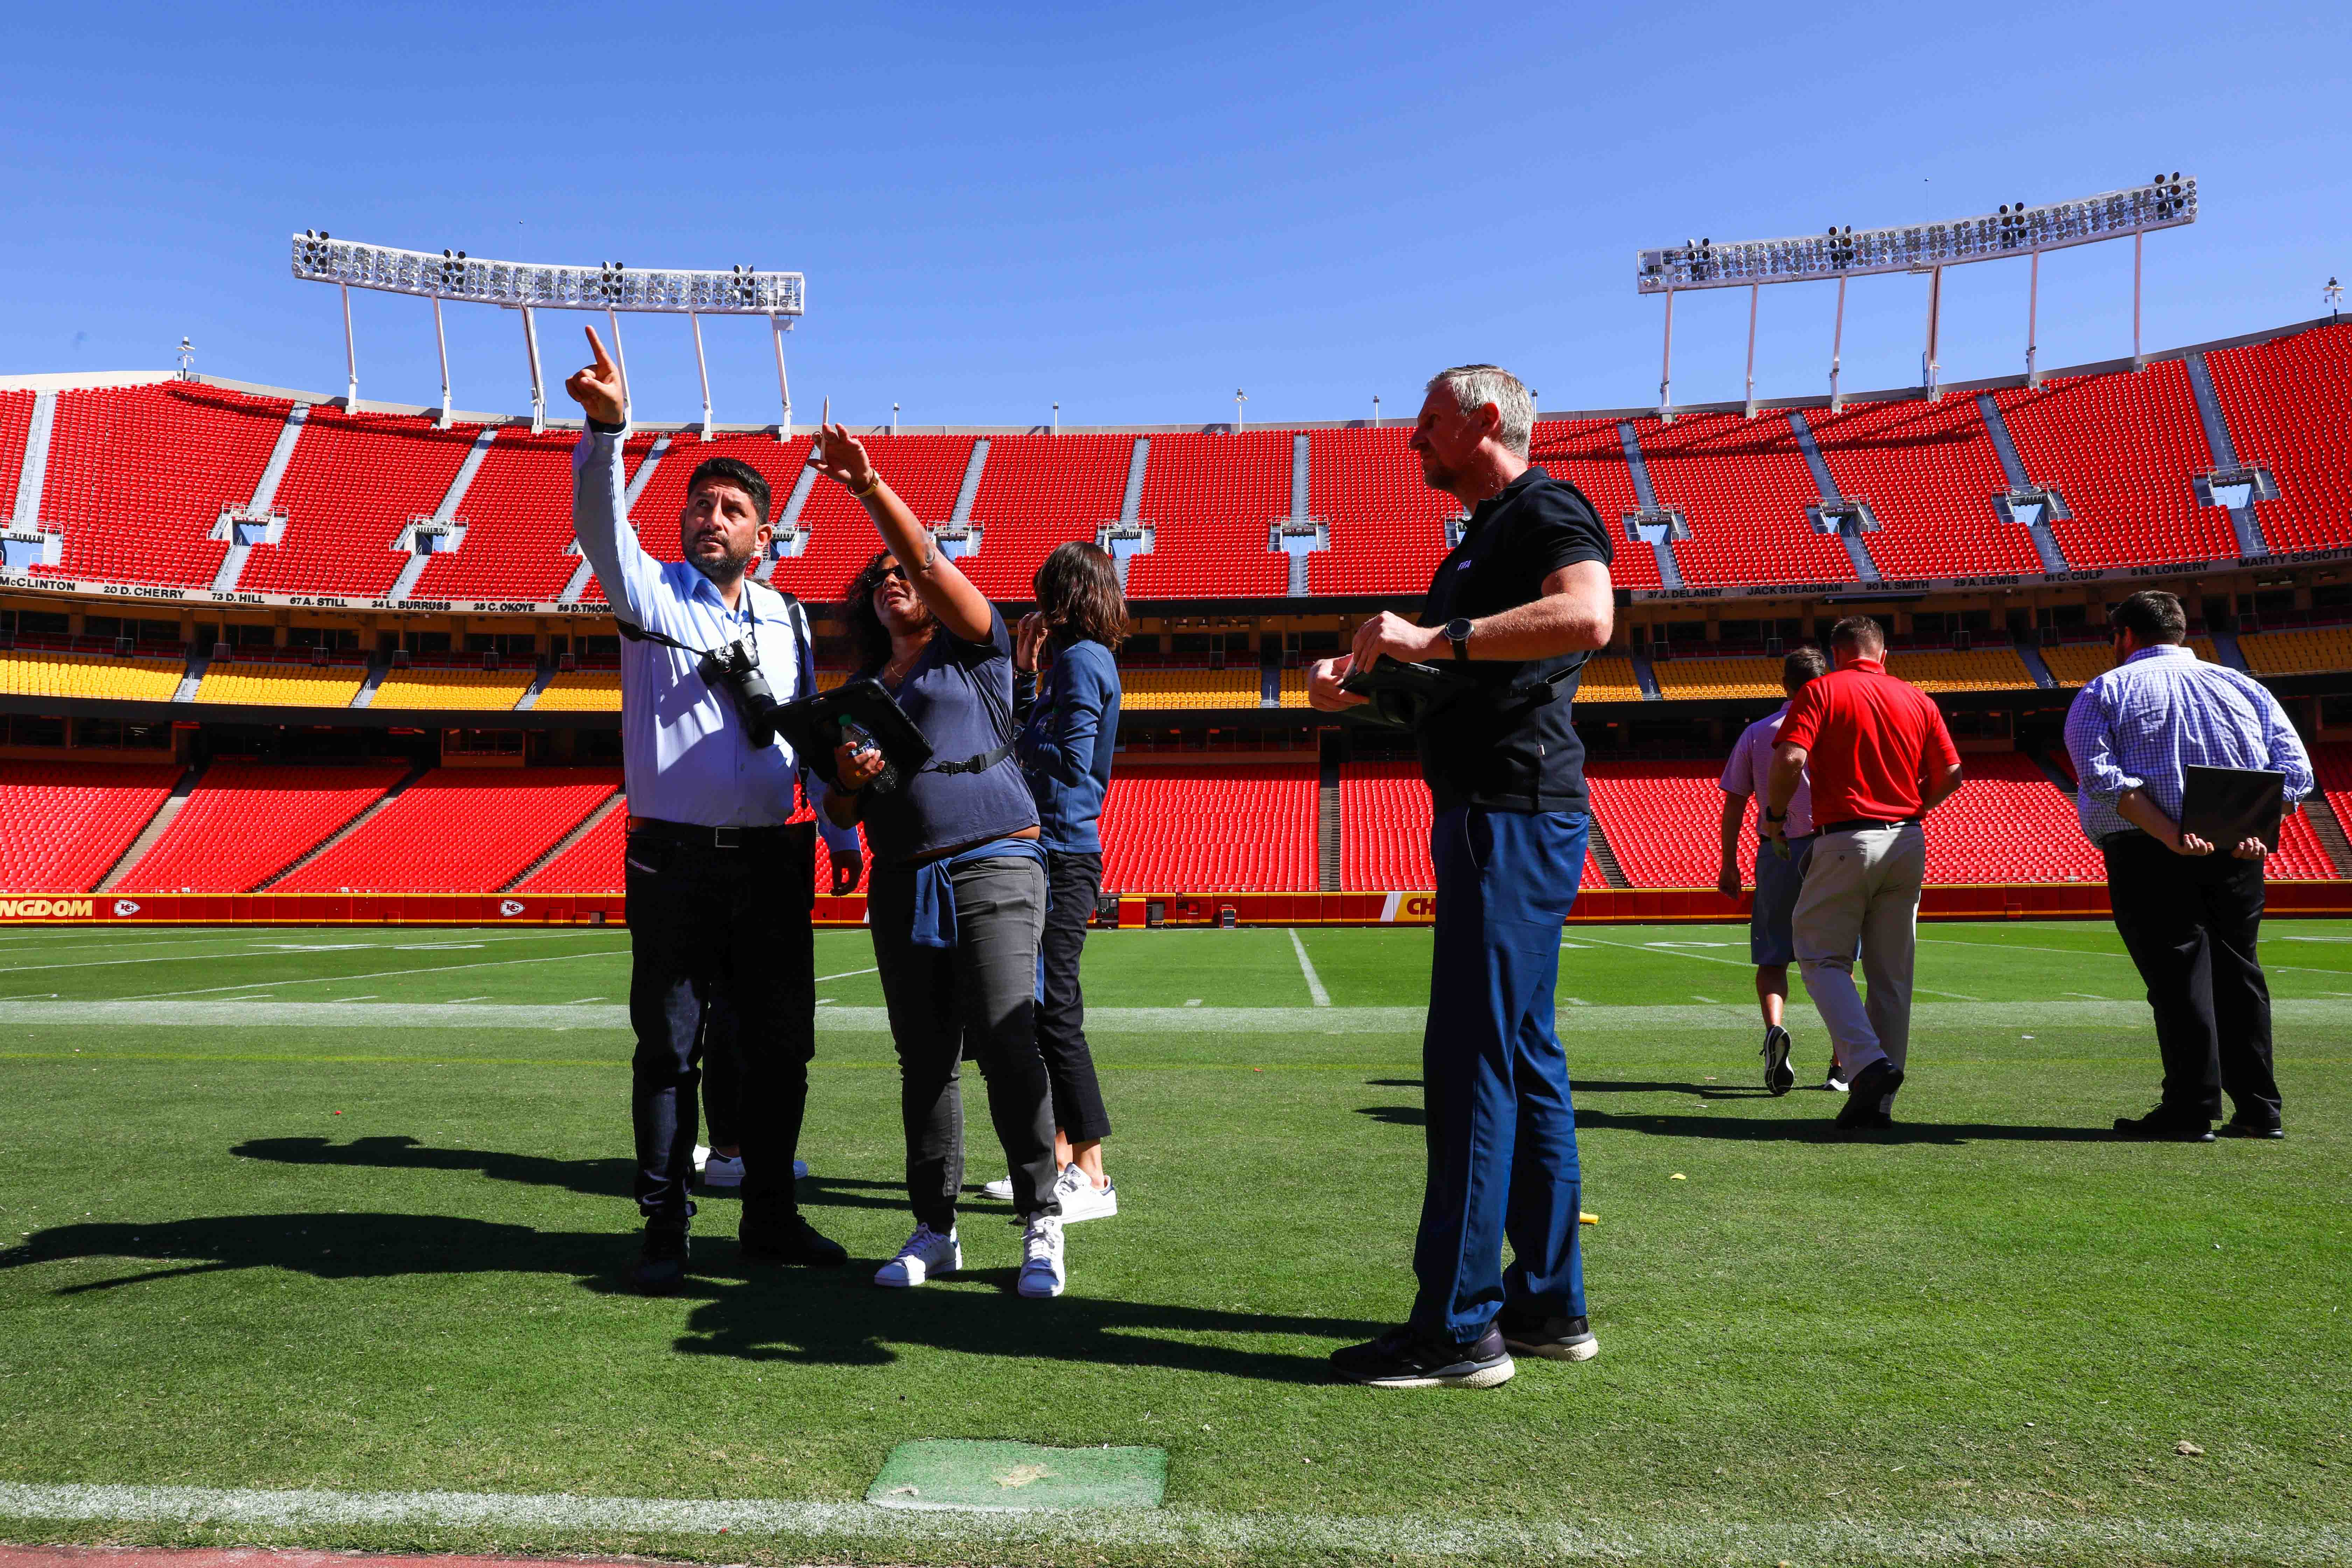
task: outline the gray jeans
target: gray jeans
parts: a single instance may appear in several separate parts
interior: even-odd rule
[[[1055,1130],[1050,1085],[1034,1032],[1037,957],[1045,908],[1045,870],[1031,859],[1010,858],[972,861],[951,868],[958,939],[950,949],[918,945],[911,941],[915,873],[877,866],[868,890],[871,932],[901,1073],[908,1197],[916,1218],[941,1234],[952,1228],[965,1169],[959,1065],[967,1039],[986,1082],[991,1115],[1011,1171],[1015,1210],[1022,1215],[1059,1212],[1055,1196]]]
[[[1921,826],[1905,825],[1822,835],[1816,841],[1793,914],[1793,944],[1806,986],[1836,1047],[1838,1060],[1849,1081],[1883,1056],[1900,1069],[1906,1062],[1916,945],[1916,923],[1924,877],[1925,840]],[[1853,973],[1857,939],[1868,993],[1866,1004],[1855,986]]]

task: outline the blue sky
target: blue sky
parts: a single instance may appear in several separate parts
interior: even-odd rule
[[[1553,410],[1654,401],[1661,306],[1633,292],[1633,251],[1688,237],[1755,237],[1948,216],[2113,188],[2178,168],[2201,178],[2203,222],[2149,240],[2146,342],[2161,348],[2313,317],[2327,274],[2352,269],[2347,12],[2340,5],[1758,5],[1005,7],[455,6],[27,7],[10,16],[10,89],[0,100],[2,373],[164,367],[183,332],[213,374],[334,393],[344,374],[335,293],[288,276],[286,235],[305,226],[394,245],[523,259],[803,269],[811,313],[788,341],[801,417],[823,396],[855,421],[1042,422],[1057,398],[1066,424],[1223,420],[1244,386],[1253,421],[1405,414],[1433,368],[1489,358],[1518,369]],[[2043,263],[2042,363],[2058,366],[2129,352],[2129,245],[2078,248]],[[1944,374],[1954,380],[2022,368],[2023,263],[1976,265],[1948,274]],[[1916,383],[1925,282],[1898,277],[1853,285],[1845,337],[1849,390]],[[427,303],[355,294],[362,396],[430,405],[439,394]],[[1825,385],[1833,285],[1767,289],[1757,359],[1759,395],[1806,395]],[[1677,302],[1675,394],[1684,402],[1740,395],[1747,297],[1724,289]],[[448,314],[458,407],[527,410],[527,374],[514,316],[460,306]],[[640,416],[698,418],[691,345],[682,319],[624,323]],[[719,418],[773,419],[776,390],[761,323],[707,322]],[[552,365],[573,363],[577,318],[551,312],[541,332]]]

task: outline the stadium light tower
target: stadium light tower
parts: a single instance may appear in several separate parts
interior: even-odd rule
[[[589,266],[515,262],[470,258],[462,249],[433,254],[351,241],[334,241],[326,232],[307,230],[292,237],[292,272],[299,279],[334,284],[341,292],[349,374],[347,409],[358,406],[355,343],[348,298],[353,287],[425,297],[433,302],[442,374],[441,424],[447,424],[451,404],[442,302],[488,303],[522,312],[532,386],[535,430],[543,425],[545,389],[536,335],[536,310],[604,310],[608,318],[625,408],[630,406],[628,379],[618,320],[620,313],[686,314],[689,320],[702,385],[704,438],[709,439],[713,417],[698,316],[705,314],[765,316],[772,328],[782,409],[779,438],[791,435],[792,411],[782,336],[804,310],[805,279],[798,272],[761,271],[740,265],[728,270],[631,269],[615,261]]]
[[[2323,301],[2327,307],[2331,321],[2340,316],[2340,311],[2343,290],[2336,278],[2332,275],[2323,291]]]
[[[1243,405],[1247,400],[1245,393],[1237,387],[1234,396],[1236,411],[1234,426],[1234,433],[1238,434],[1242,431],[1244,424],[1244,414]]]
[[[1758,295],[1762,285],[1836,279],[1840,285],[1831,378],[1832,406],[1837,405],[1845,280],[1852,277],[1895,273],[1925,274],[1929,284],[1923,381],[1930,398],[1940,396],[1938,357],[1942,278],[1945,267],[2019,256],[2032,258],[2029,303],[2028,379],[2038,376],[2034,343],[2041,253],[2128,237],[2134,239],[2134,363],[2140,363],[2144,240],[2148,232],[2192,224],[2198,216],[2198,182],[2177,172],[2126,189],[2039,205],[2005,205],[1992,215],[1863,231],[1832,226],[1824,235],[1726,243],[1699,239],[1637,253],[1637,293],[1664,295],[1664,346],[1660,391],[1660,416],[1670,421],[1672,325],[1675,295],[1683,290],[1745,286],[1750,288],[1748,412],[1754,414],[1752,366]]]

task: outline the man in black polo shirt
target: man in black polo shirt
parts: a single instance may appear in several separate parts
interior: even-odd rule
[[[1431,1003],[1423,1048],[1429,1174],[1412,1264],[1420,1287],[1408,1323],[1376,1341],[1334,1353],[1335,1368],[1350,1380],[1386,1387],[1491,1386],[1513,1376],[1512,1352],[1579,1362],[1598,1353],[1586,1317],[1578,1238],[1580,1180],[1570,1081],[1553,1014],[1561,926],[1577,893],[1590,825],[1580,742],[1570,719],[1579,667],[1612,635],[1612,540],[1579,490],[1528,464],[1533,402],[1518,380],[1495,365],[1468,365],[1433,378],[1411,442],[1427,482],[1471,509],[1462,542],[1437,569],[1418,625],[1385,612],[1360,627],[1349,656],[1315,666],[1309,700],[1330,712],[1362,701],[1339,684],[1350,670],[1387,658],[1454,669],[1470,684],[1433,705],[1415,731],[1423,774],[1433,795],[1432,849],[1437,889]],[[1515,1262],[1500,1267],[1506,1237]]]

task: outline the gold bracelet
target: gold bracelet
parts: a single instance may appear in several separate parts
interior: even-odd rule
[[[881,485],[882,479],[877,470],[874,473],[871,482],[863,489],[853,489],[851,492],[854,497],[862,500],[871,496]]]

